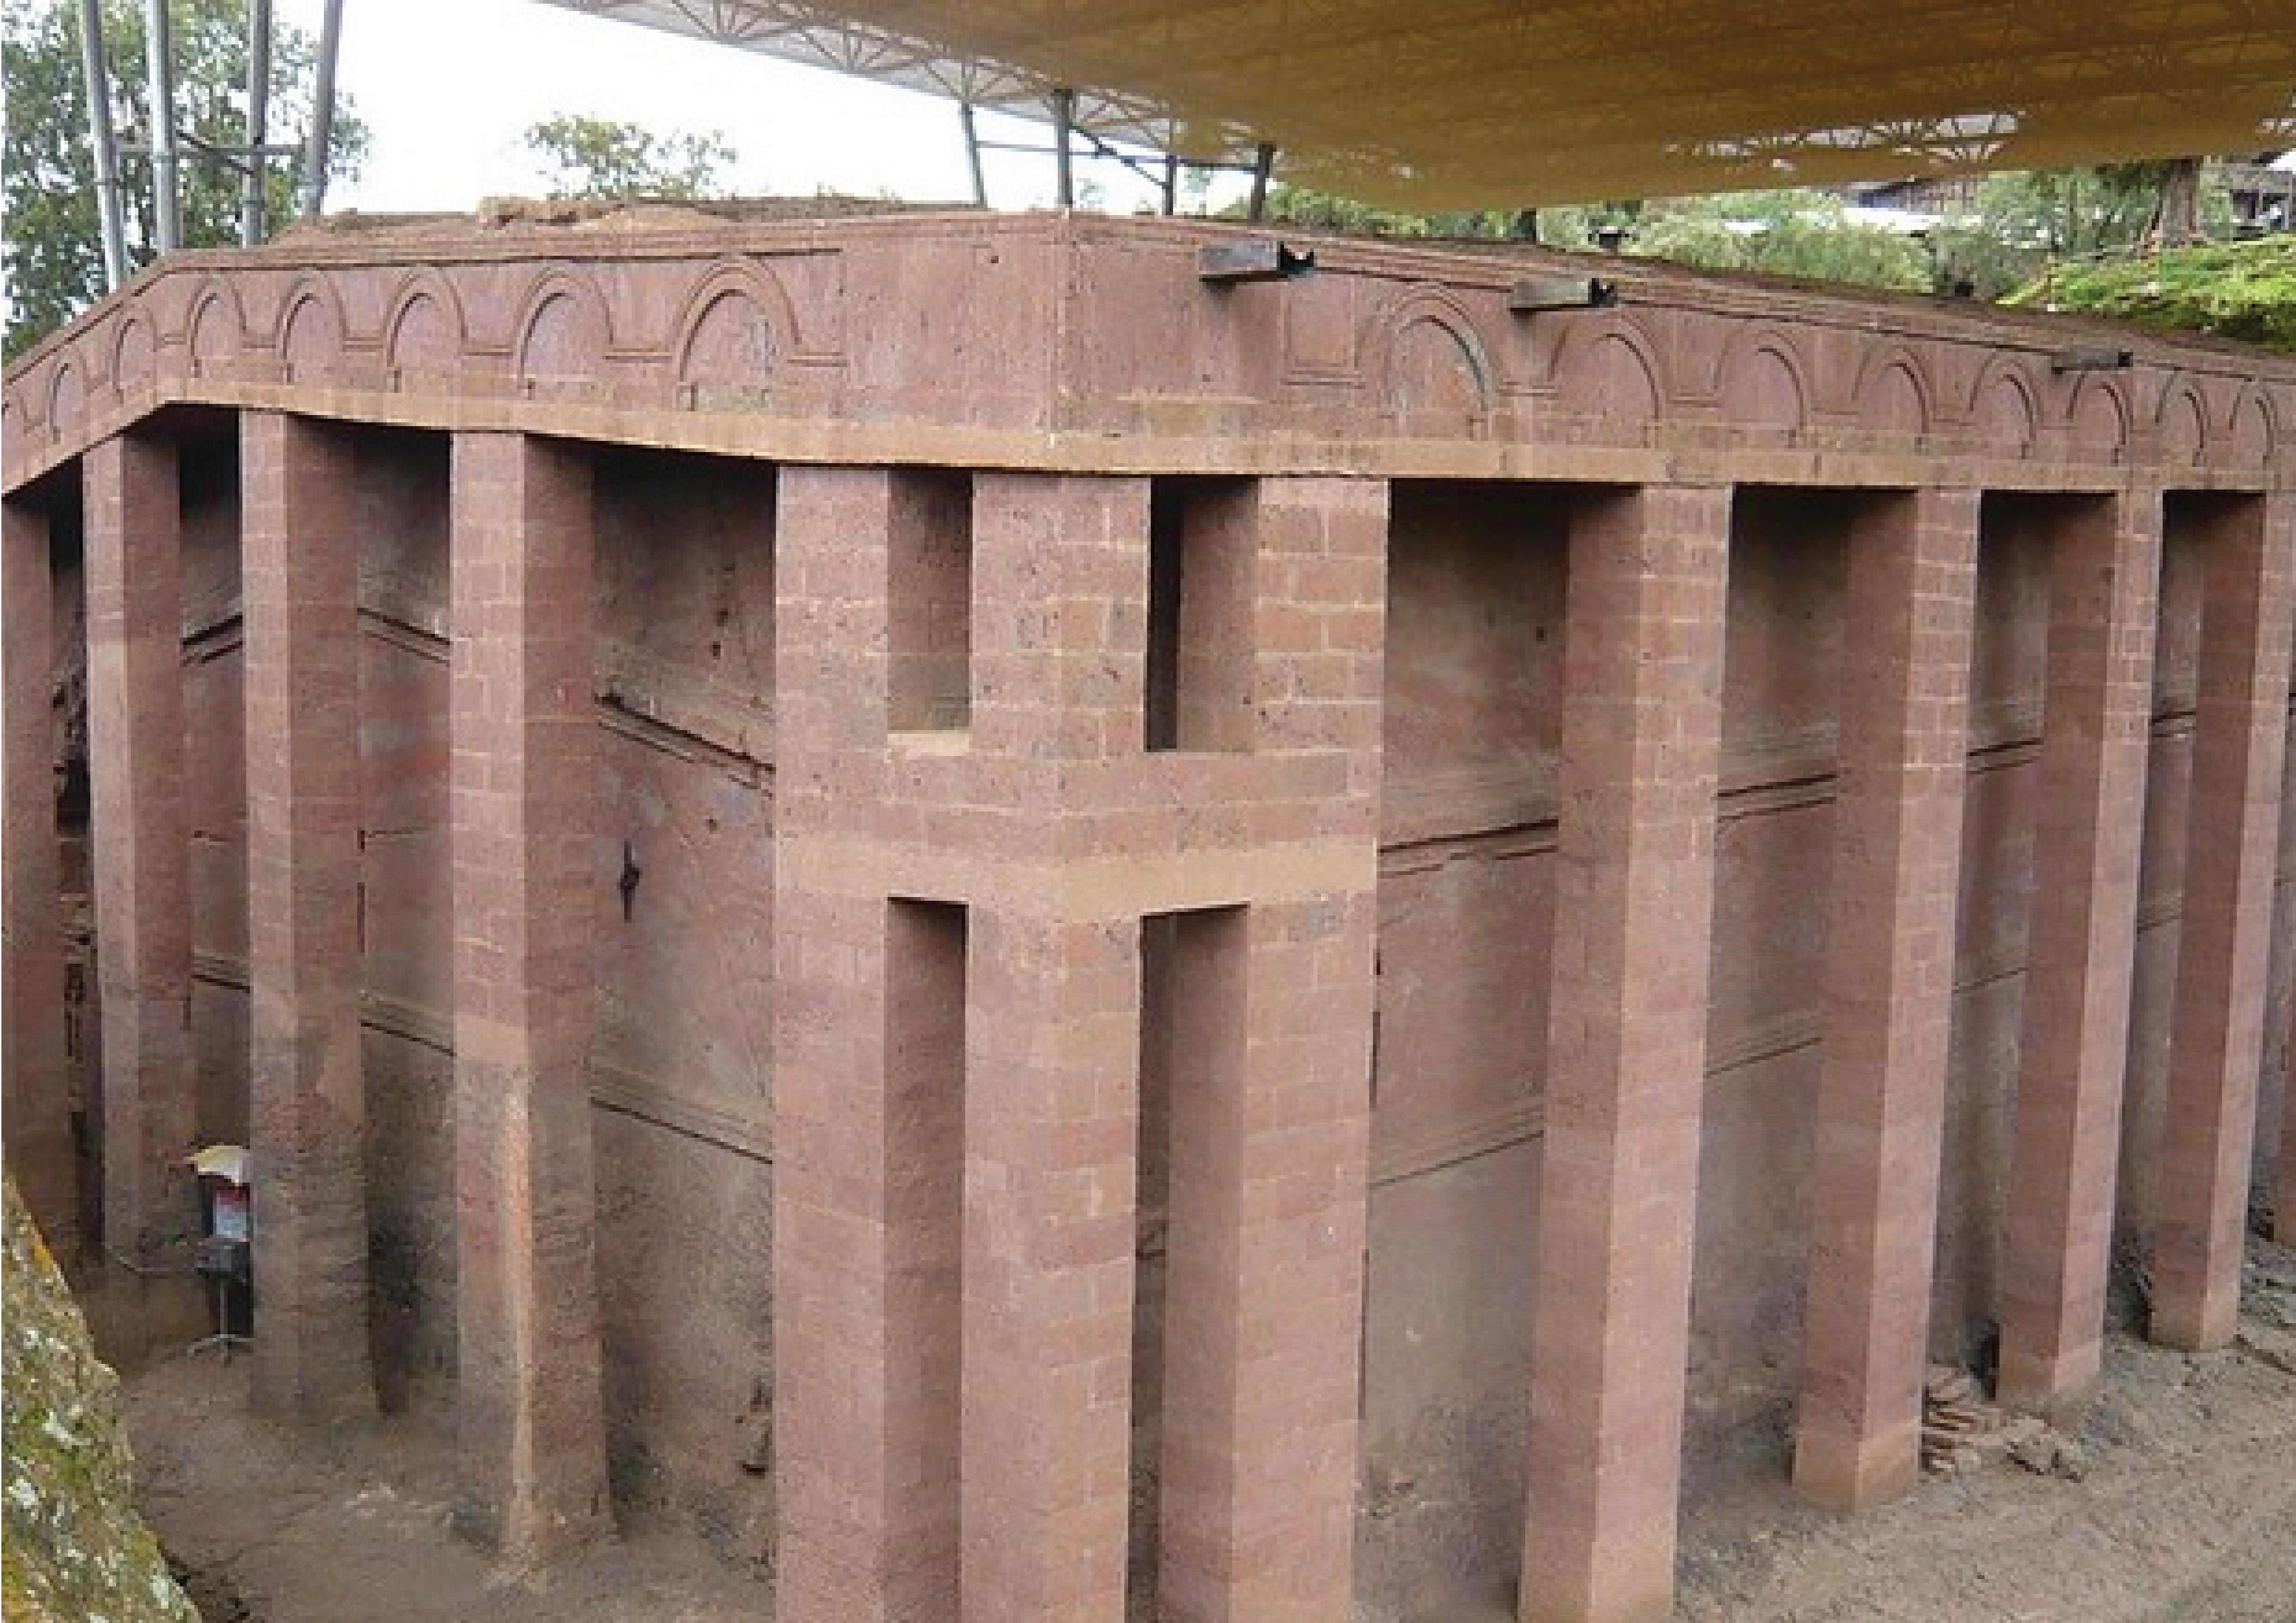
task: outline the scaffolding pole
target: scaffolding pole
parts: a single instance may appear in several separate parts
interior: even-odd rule
[[[266,143],[272,29],[271,0],[250,0],[249,14],[246,141],[248,151],[241,207],[240,234],[242,246],[257,247],[265,240],[267,229],[266,164],[264,151]]]
[[[153,236],[156,251],[163,255],[181,246],[180,189],[171,18],[168,0],[145,0],[148,86],[150,102]]]
[[[966,148],[973,199],[976,205],[986,209],[988,201],[985,180],[981,147],[978,134],[974,108],[968,99],[958,103],[961,126]]]
[[[81,44],[90,137],[97,191],[107,291],[116,289],[126,277],[127,266],[119,158],[111,118],[110,78],[104,53],[100,0],[81,0]]]
[[[323,209],[328,181],[329,160],[334,110],[336,69],[339,53],[343,0],[325,0],[313,101],[313,111],[305,153],[299,209],[304,217],[316,217]]]
[[[1056,206],[1064,209],[1074,207],[1073,168],[1070,139],[1074,120],[1076,93],[1068,87],[1052,91],[1051,99],[1055,131]]]

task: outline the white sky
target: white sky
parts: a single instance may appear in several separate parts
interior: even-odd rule
[[[728,178],[738,193],[811,193],[817,189],[918,200],[969,201],[972,190],[954,102],[524,0],[346,0],[338,87],[373,133],[362,176],[330,186],[329,209],[465,209],[487,195],[537,194],[540,177],[521,152],[520,135],[529,124],[560,111],[635,121],[656,131],[719,129],[741,160]],[[1049,158],[991,152],[986,156],[990,201],[1005,209],[1050,204],[1054,176]],[[1152,194],[1117,164],[1087,163],[1078,174],[1103,186],[1107,206],[1129,209]],[[982,115],[983,138],[1046,141],[1047,126]],[[275,0],[276,17],[316,37],[321,0]]]

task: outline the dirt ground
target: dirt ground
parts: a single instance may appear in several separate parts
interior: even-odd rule
[[[247,1413],[247,1358],[201,1354],[159,1364],[128,1382],[126,1420],[138,1466],[144,1510],[205,1623],[715,1623],[768,1618],[771,1586],[676,1531],[638,1529],[542,1576],[513,1577],[499,1571],[450,1525],[451,1455],[447,1439],[405,1424],[371,1423],[317,1431],[264,1422]]]
[[[1858,1517],[1810,1510],[1779,1485],[1709,1515],[1684,1549],[1684,1623],[2296,1623],[2296,1250],[2253,1241],[2247,1266],[2240,1341],[2226,1352],[2191,1358],[2118,1333],[2107,1341],[2104,1377],[2094,1401],[2062,1447],[2025,1450],[2030,1466],[2001,1458],[1966,1476],[1931,1476],[1908,1499]]]
[[[2296,1251],[2257,1242],[2251,1251],[2239,1345],[2194,1359],[2115,1334],[2096,1400],[2069,1436],[1955,1477],[1931,1477],[1906,1501],[1859,1517],[1830,1516],[1799,1504],[1780,1483],[1704,1510],[1685,1539],[1680,1619],[1693,1623],[2296,1623]],[[144,1478],[144,1507],[209,1623],[706,1623],[766,1617],[769,1586],[671,1531],[641,1531],[537,1579],[504,1578],[449,1529],[445,1439],[385,1424],[312,1435],[255,1421],[244,1412],[245,1360],[226,1366],[208,1357],[162,1363],[130,1383],[127,1422]],[[1498,1623],[1506,1611],[1496,1599],[1489,1610],[1444,1608],[1463,1623]]]

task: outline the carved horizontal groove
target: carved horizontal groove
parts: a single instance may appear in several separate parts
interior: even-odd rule
[[[1524,815],[1473,825],[1390,837],[1381,843],[1381,875],[1390,877],[1426,872],[1475,854],[1494,860],[1551,852],[1555,847],[1555,800],[1548,773],[1536,768],[1516,772],[1448,775],[1390,790],[1389,807],[1438,806],[1468,800],[1461,819],[1473,813],[1475,801],[1521,807]],[[1837,792],[1837,776],[1832,767],[1833,729],[1827,728],[1823,766],[1810,766],[1815,757],[1806,735],[1791,749],[1770,747],[1737,753],[1724,764],[1717,815],[1722,824],[1832,802]],[[1968,771],[1979,775],[2035,761],[2040,750],[2038,705],[2002,706],[1991,726],[1973,726]],[[2152,718],[2151,735],[2154,742],[2190,735],[2194,714],[2187,708],[2161,710]]]
[[[764,710],[699,701],[683,701],[656,693],[631,676],[627,660],[616,661],[610,652],[609,660],[626,667],[600,689],[596,702],[601,725],[611,731],[690,764],[714,767],[748,787],[769,791],[775,769],[771,759],[746,747],[751,733],[767,731],[771,719]],[[384,611],[363,607],[358,611],[361,631],[377,641],[433,663],[447,664],[451,655],[448,637]],[[244,651],[244,623],[236,612],[185,635],[183,653],[186,665],[209,663]]]
[[[1500,1110],[1399,1140],[1374,1141],[1370,1181],[1373,1187],[1383,1187],[1496,1153],[1542,1135],[1544,1125],[1544,1094],[1525,1096]],[[1710,1082],[1816,1045],[1823,1042],[1823,1018],[1816,1011],[1794,1011],[1759,1022],[1710,1047],[1704,1074]],[[1975,960],[1968,974],[1957,975],[1952,993],[1956,999],[2022,975],[2026,966],[2022,956],[2000,954]],[[2181,891],[2142,900],[2136,927],[2145,932],[2179,920]]]
[[[593,1058],[590,1067],[593,1107],[638,1119],[767,1165],[772,1160],[770,1107],[761,1103],[762,1118],[725,1109],[652,1078]],[[361,1028],[420,1046],[450,1059],[455,1055],[451,1016],[438,1010],[376,992],[364,991],[361,997]],[[247,959],[201,948],[194,953],[193,979],[201,985],[246,995],[251,988],[251,972]]]

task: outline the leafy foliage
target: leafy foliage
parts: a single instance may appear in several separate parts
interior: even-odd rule
[[[2091,168],[2005,173],[1987,178],[1979,188],[1973,213],[1946,222],[1929,234],[1941,286],[1964,281],[1977,296],[1997,299],[2036,276],[2054,259],[2092,255],[2136,245],[2152,229],[2169,167],[2166,163],[2133,163]],[[2202,230],[2222,234],[2233,224],[2230,199],[2220,184],[2203,184],[2197,204]]]
[[[2060,266],[2004,301],[2009,304],[2099,316],[2151,328],[2195,332],[2253,342],[2296,355],[2296,235],[2282,234],[2243,242],[2176,249],[2115,259]]]
[[[4,254],[8,289],[6,353],[18,354],[102,295],[103,280],[100,225],[81,59],[78,6],[70,0],[12,0],[0,14],[0,79],[5,86],[4,176],[0,181],[8,222]],[[244,141],[247,12],[245,0],[170,0],[175,39],[178,129],[199,142],[234,147]],[[143,7],[134,0],[104,0],[104,42],[111,70],[112,114],[120,146],[149,145],[151,129]],[[239,170],[181,141],[181,219],[185,246],[217,246],[236,242],[242,178]],[[273,140],[292,139],[308,126],[316,51],[308,35],[283,24],[275,29],[269,116]],[[153,258],[149,157],[122,152],[123,209],[129,263],[139,267]],[[368,143],[365,128],[340,97],[331,146],[334,175],[353,175]],[[274,221],[291,217],[300,159],[271,164],[266,190]]]
[[[653,133],[634,123],[580,114],[559,114],[531,125],[523,135],[524,144],[544,168],[548,196],[556,200],[699,199],[722,194],[720,170],[736,161],[736,153],[721,131]]]
[[[1653,207],[1633,234],[1628,251],[1705,269],[1760,271],[1853,284],[1909,291],[1927,291],[1932,285],[1932,266],[1923,244],[1898,232],[1852,219],[1840,197],[1811,191],[1783,191],[1682,200]]]

